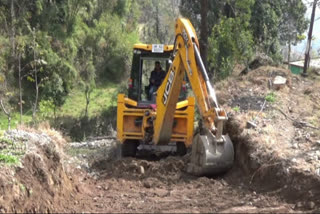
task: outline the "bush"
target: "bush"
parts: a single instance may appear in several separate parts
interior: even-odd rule
[[[276,100],[276,95],[272,92],[270,93],[268,93],[265,98],[265,100],[271,103],[274,103]]]
[[[0,154],[0,162],[4,162],[3,163],[11,165],[12,164],[17,164],[19,162],[17,157],[10,155],[4,154]]]

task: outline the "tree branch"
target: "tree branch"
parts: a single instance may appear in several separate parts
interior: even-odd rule
[[[4,100],[0,99],[0,104],[3,111],[7,116],[10,116],[10,114],[6,109],[3,103],[3,101]]]
[[[294,124],[295,125],[302,126],[314,129],[320,130],[320,128],[316,127],[313,126],[308,124],[307,122],[303,121],[298,121],[290,117],[286,114],[280,109],[275,107],[276,111],[277,110],[284,115],[287,119],[291,120]]]

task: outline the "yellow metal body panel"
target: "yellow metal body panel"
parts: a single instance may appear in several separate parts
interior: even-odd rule
[[[124,97],[124,95],[119,95],[118,100],[118,137],[122,142],[126,139],[145,139],[146,135],[145,130],[149,127],[153,127],[154,132],[152,134],[151,139],[154,144],[166,144],[171,141],[184,141],[186,145],[190,145],[192,141],[194,114],[194,104],[196,99],[205,127],[213,133],[222,133],[222,125],[218,130],[216,124],[220,121],[224,121],[227,117],[224,110],[217,108],[212,101],[212,96],[209,92],[211,86],[208,79],[205,79],[204,71],[198,65],[197,60],[199,45],[198,39],[195,30],[189,20],[184,18],[178,18],[175,27],[176,42],[174,46],[164,46],[164,51],[169,50],[174,52],[173,57],[173,61],[162,83],[156,93],[156,101],[157,109],[152,111],[151,113],[147,113],[148,117],[155,117],[150,124],[147,120],[146,111],[150,111],[150,109],[139,109],[136,102]],[[183,80],[184,74],[187,74],[190,84],[195,95],[195,98],[190,99],[178,103],[178,99]],[[152,50],[152,44],[135,44],[134,48],[148,51]],[[136,124],[141,120],[141,126]]]
[[[122,143],[126,140],[131,139],[141,140],[145,140],[146,134],[146,128],[150,126],[147,121],[147,119],[154,116],[156,117],[158,113],[154,110],[149,108],[142,109],[137,107],[136,102],[128,98],[123,94],[118,94],[117,119],[117,136],[118,140]],[[172,128],[172,133],[170,139],[167,143],[172,142],[184,142],[187,147],[191,146],[193,138],[194,124],[194,111],[195,99],[192,97],[187,98],[189,99],[176,103],[176,110],[174,114],[174,123]],[[141,120],[142,122],[137,124],[135,120]],[[148,110],[149,114],[145,114]]]
[[[147,51],[152,51],[152,44],[135,44],[134,47],[134,49],[146,50]],[[172,46],[174,45],[164,45],[164,49],[165,53],[167,51],[172,51],[174,47]]]

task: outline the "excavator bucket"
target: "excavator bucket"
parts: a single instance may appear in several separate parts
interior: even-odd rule
[[[194,138],[194,143],[193,141],[191,156],[191,160],[188,166],[188,173],[198,176],[205,176],[216,175],[225,172],[232,167],[234,160],[234,151],[232,142],[228,135],[223,135],[219,143],[215,138],[215,136],[210,134],[204,135],[197,134]]]

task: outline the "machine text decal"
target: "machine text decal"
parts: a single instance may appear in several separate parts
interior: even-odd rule
[[[173,79],[174,79],[174,75],[175,75],[173,70],[171,70],[169,76],[168,80],[166,84],[164,93],[163,98],[163,104],[166,105],[168,98],[172,85]]]
[[[184,28],[182,31],[182,36],[184,40],[185,44],[186,46],[189,40],[188,36]]]

